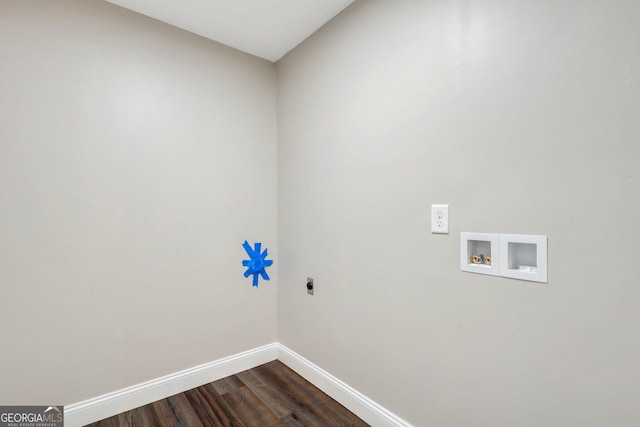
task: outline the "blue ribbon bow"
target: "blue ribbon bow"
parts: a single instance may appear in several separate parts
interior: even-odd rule
[[[253,249],[246,240],[242,245],[251,259],[242,261],[242,266],[248,267],[244,274],[244,277],[248,277],[253,274],[253,282],[251,286],[258,287],[259,275],[265,280],[271,280],[265,270],[265,268],[270,266],[273,264],[273,260],[265,260],[268,255],[267,249],[261,252],[261,242],[256,242]]]

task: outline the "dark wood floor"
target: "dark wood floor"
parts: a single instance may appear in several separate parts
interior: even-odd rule
[[[256,427],[283,426],[323,427],[344,426],[354,426],[363,427],[368,425],[338,403],[277,360],[247,371],[214,382],[92,424],[89,427],[138,427],[151,426],[174,427],[229,427],[233,426]]]

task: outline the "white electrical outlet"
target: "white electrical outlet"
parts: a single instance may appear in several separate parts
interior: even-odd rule
[[[449,205],[431,205],[431,229],[432,233],[441,234],[449,234]]]

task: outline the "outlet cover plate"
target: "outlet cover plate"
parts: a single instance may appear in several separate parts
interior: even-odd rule
[[[431,232],[434,234],[449,234],[449,205],[448,204],[444,205],[431,205]]]

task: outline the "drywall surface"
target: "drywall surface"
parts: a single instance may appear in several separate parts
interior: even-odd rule
[[[640,319],[637,262],[640,233],[640,144],[640,4],[632,1],[400,1],[370,0],[358,1],[278,63],[279,201],[279,341],[417,426],[636,426],[640,417],[639,390]],[[460,272],[459,239],[460,231],[548,235],[549,284],[541,284]],[[430,234],[429,205],[450,203],[450,235]],[[307,275],[315,279],[315,296],[308,296],[304,286]]]
[[[276,260],[276,66],[99,0],[40,2],[0,2],[0,239],[0,403],[5,404],[69,404],[276,341],[276,268],[270,271],[273,280],[256,289],[242,276],[243,240],[262,241]]]

